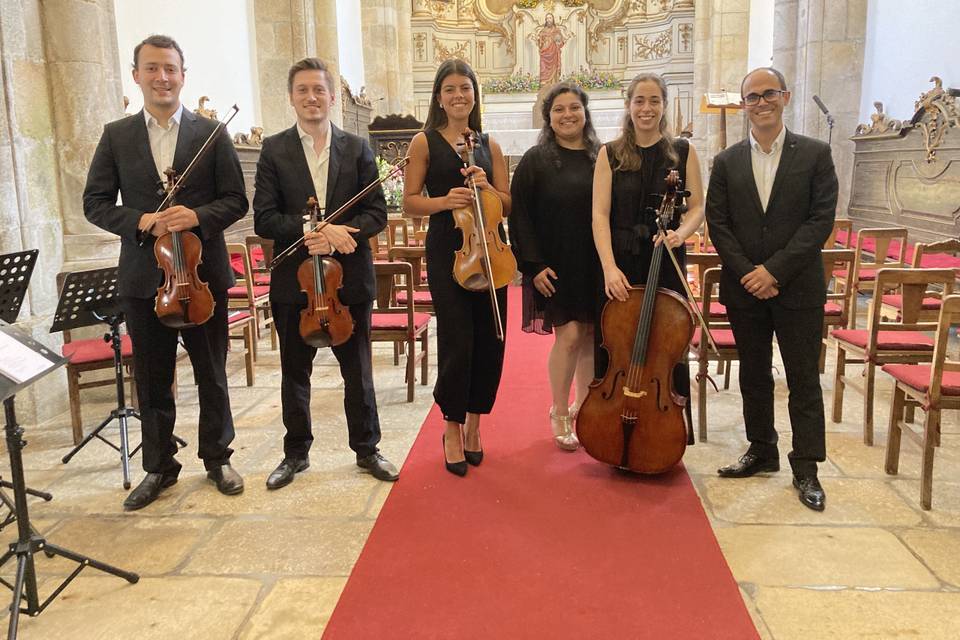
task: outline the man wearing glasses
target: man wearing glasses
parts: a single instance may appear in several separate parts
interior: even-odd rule
[[[825,295],[821,248],[832,230],[838,194],[838,181],[828,144],[790,132],[783,125],[783,109],[791,98],[783,74],[772,68],[760,68],[749,72],[742,82],[741,93],[750,123],[749,137],[715,156],[705,208],[711,237],[723,262],[719,300],[726,306],[739,353],[739,378],[749,450],[735,463],[718,469],[720,477],[737,478],[779,470],[778,434],[774,426],[774,382],[772,374],[772,339],[776,335],[786,374],[789,393],[788,407],[792,432],[792,450],[788,456],[801,503],[819,512],[825,508],[825,494],[817,478],[817,463],[825,460],[824,412],[818,367]]]

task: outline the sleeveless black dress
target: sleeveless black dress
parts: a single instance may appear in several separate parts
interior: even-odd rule
[[[554,327],[572,321],[593,324],[595,317],[595,287],[599,263],[592,235],[592,192],[594,164],[587,151],[556,147],[556,157],[545,145],[537,145],[526,152],[515,170],[511,184],[512,204],[509,228],[512,247],[523,276],[523,331],[549,335]],[[543,296],[533,285],[533,277],[549,266],[558,276],[552,283],[557,291],[550,297]]]
[[[637,147],[643,157],[639,171],[618,171],[611,143],[605,145],[612,172],[612,186],[610,215],[611,241],[616,264],[632,285],[646,285],[654,246],[653,242],[657,229],[655,214],[659,207],[665,187],[665,179],[670,169],[678,169],[682,184],[686,186],[686,165],[690,147],[687,139],[675,138],[674,144],[679,157],[678,166],[671,166],[659,143],[649,147]],[[686,299],[685,290],[668,256],[663,256],[657,286],[675,291]],[[676,365],[674,372],[674,388],[677,394],[690,400],[690,370],[687,362]],[[597,377],[602,377],[608,367],[607,351],[600,349],[601,330],[596,332],[595,370]],[[597,307],[597,324],[599,328],[602,307],[607,301],[601,269],[599,281],[599,303]],[[682,245],[673,250],[681,269],[685,271],[685,247]],[[681,221],[678,214],[667,229],[677,229]],[[691,421],[689,400],[685,411],[688,427]]]
[[[453,278],[454,253],[462,247],[462,232],[456,228],[451,210],[446,210],[430,215],[425,247],[428,281],[437,321],[437,349],[438,373],[433,395],[446,420],[464,424],[467,413],[487,414],[492,410],[501,378],[505,343],[497,338],[489,292],[471,292],[460,286]],[[425,186],[429,197],[444,197],[453,187],[464,187],[463,163],[456,152],[437,130],[425,131],[429,153],[429,164],[425,178]],[[491,178],[493,174],[488,136],[482,135],[475,151],[475,161]],[[506,331],[507,300],[505,286],[497,291],[502,325]]]

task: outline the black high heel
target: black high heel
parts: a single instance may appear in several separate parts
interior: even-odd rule
[[[445,467],[447,471],[464,478],[465,474],[466,475],[468,468],[466,460],[455,462],[450,462],[446,459],[445,442],[445,432],[442,436],[442,444]],[[466,451],[465,456],[466,458]]]
[[[471,451],[464,448],[464,454],[466,462],[474,466],[479,466],[483,459],[483,451],[482,447],[477,451]]]

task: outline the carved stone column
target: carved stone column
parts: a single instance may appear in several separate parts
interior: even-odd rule
[[[375,115],[400,112],[401,108],[399,96],[400,88],[399,76],[400,70],[398,54],[397,0],[366,0],[362,3],[361,14],[362,31],[364,47],[364,74],[366,85],[365,94],[372,102]]]
[[[720,116],[716,114],[699,114],[699,107],[702,97],[706,92],[727,91],[738,92],[741,80],[747,71],[747,41],[749,29],[749,2],[745,0],[696,0],[694,31],[694,143],[704,164],[704,181],[710,175],[706,171],[716,153],[720,151]],[[727,147],[742,139],[746,132],[743,125],[742,113],[738,111],[728,111],[726,119]]]
[[[404,114],[413,114],[415,106],[413,79],[413,48],[411,22],[413,9],[411,0],[397,0],[398,65],[399,69],[397,89],[399,106],[398,111]]]
[[[786,76],[792,92],[792,99],[785,111],[785,121],[790,130],[827,141],[829,133],[826,119],[811,97],[818,95],[836,119],[832,138],[833,156],[840,181],[838,213],[844,214],[848,202],[853,163],[853,143],[848,140],[858,125],[865,41],[867,0],[838,0],[826,3],[812,0],[776,0],[774,31],[774,66],[782,70]]]
[[[316,55],[327,63],[332,73],[333,88],[338,97],[331,110],[330,117],[333,122],[339,126],[343,123],[343,105],[339,89],[340,81],[339,47],[336,8],[336,0],[314,0]]]

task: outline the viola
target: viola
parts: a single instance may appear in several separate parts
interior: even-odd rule
[[[333,257],[315,255],[302,262],[296,273],[300,287],[307,297],[307,305],[300,313],[299,332],[305,343],[312,347],[321,348],[340,345],[349,340],[354,330],[354,323],[348,308],[339,301],[338,290],[342,288],[343,276],[342,265]],[[322,218],[318,213],[319,205],[313,196],[306,201],[310,217],[311,228],[315,228]]]
[[[675,292],[657,287],[665,242],[655,246],[649,269],[648,285],[630,287],[628,301],[609,300],[601,315],[602,346],[609,354],[609,366],[603,378],[593,383],[578,413],[577,436],[589,455],[602,462],[638,473],[653,474],[669,470],[683,457],[687,442],[687,429],[683,416],[686,400],[674,392],[673,385],[673,368],[685,359],[694,328],[693,316],[687,301]],[[666,177],[667,189],[657,214],[659,227],[663,230],[674,217],[680,180],[678,172],[674,170]]]
[[[464,244],[455,252],[453,276],[457,284],[470,291],[489,291],[497,337],[502,341],[504,336],[496,290],[509,284],[515,278],[517,263],[510,246],[502,239],[503,206],[499,197],[492,191],[478,188],[471,176],[468,182],[474,196],[471,206],[452,210],[455,226],[461,230]],[[474,151],[478,138],[468,129],[463,133],[464,149],[462,155],[465,167],[475,166]]]
[[[203,324],[213,316],[215,301],[206,282],[201,281],[197,270],[202,261],[202,243],[196,235],[188,231],[171,231],[156,238],[154,252],[159,268],[164,272],[164,282],[157,292],[155,310],[160,322],[166,326],[176,329],[188,328]],[[169,207],[174,205],[174,194],[179,183],[176,172],[171,168],[164,171],[166,178],[165,189],[167,193],[165,200]]]

